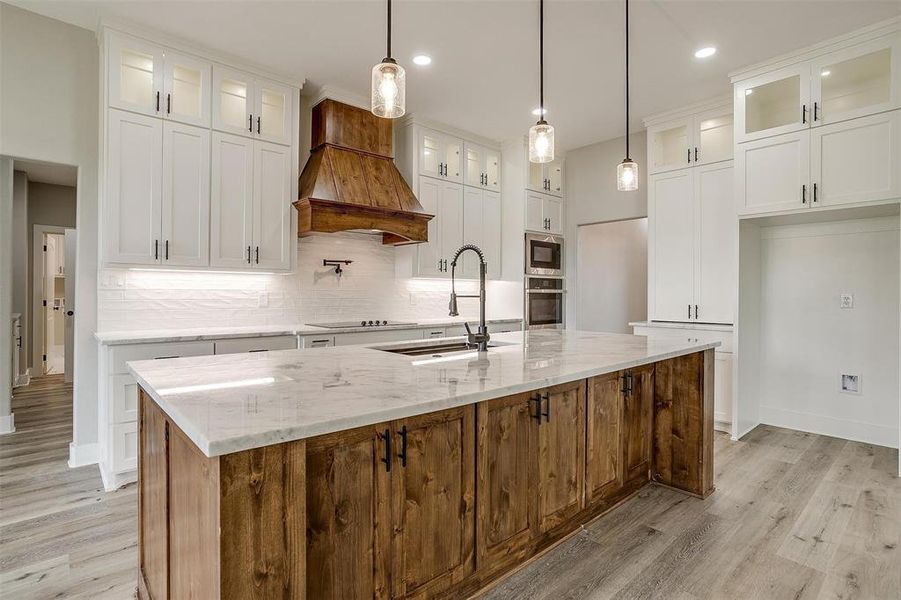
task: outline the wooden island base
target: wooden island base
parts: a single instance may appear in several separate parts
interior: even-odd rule
[[[472,595],[560,541],[587,522],[600,516],[653,480],[703,498],[713,491],[713,349],[645,366],[429,414],[211,458],[207,458],[142,390],[140,402],[139,499],[140,574],[137,593],[142,600],[227,599],[277,599],[460,598]]]

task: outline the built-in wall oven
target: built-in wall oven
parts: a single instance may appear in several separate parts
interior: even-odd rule
[[[559,236],[528,233],[525,237],[525,255],[526,259],[525,270],[525,275],[550,276],[563,277],[564,271],[563,238]]]
[[[531,329],[562,329],[564,325],[565,298],[564,279],[552,277],[541,277],[527,276],[525,284],[525,312],[526,328]]]

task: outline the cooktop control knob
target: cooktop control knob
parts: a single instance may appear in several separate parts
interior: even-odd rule
[[[368,323],[368,326],[373,326],[373,321],[370,320]]]
[[[364,327],[366,326],[366,321],[364,320],[362,321],[361,321],[360,325]]]

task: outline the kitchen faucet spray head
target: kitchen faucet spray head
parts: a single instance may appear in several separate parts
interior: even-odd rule
[[[449,305],[449,316],[455,317],[459,315],[457,304],[457,297],[456,293],[452,291],[451,293]]]

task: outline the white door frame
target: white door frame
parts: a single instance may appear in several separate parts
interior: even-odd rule
[[[43,376],[43,340],[45,317],[42,307],[44,267],[43,245],[44,233],[65,235],[65,227],[50,225],[33,224],[33,287],[32,310],[32,357],[33,377],[35,373],[39,376]]]

